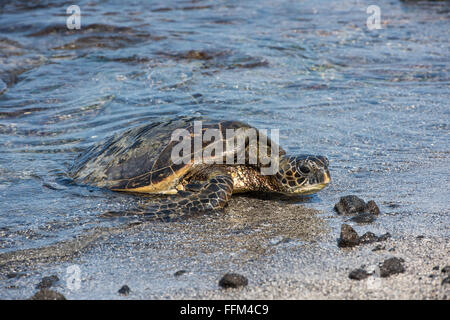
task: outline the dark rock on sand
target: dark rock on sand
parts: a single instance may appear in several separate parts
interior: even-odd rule
[[[41,289],[41,290],[31,297],[30,300],[66,300],[65,296],[53,290],[47,289]]]
[[[186,273],[188,271],[184,270],[178,270],[180,271],[176,271],[174,274],[175,277],[178,277]]]
[[[119,294],[124,295],[125,295],[125,296],[129,294],[131,290],[130,289],[127,285],[123,285],[118,291]]]
[[[247,278],[239,274],[233,273],[227,273],[221,278],[219,282],[219,286],[223,288],[237,288],[243,286],[247,286],[248,282]]]
[[[354,217],[353,216],[350,220],[357,223],[371,223],[376,220],[375,216],[371,213],[364,212],[360,213]]]
[[[366,207],[366,211],[374,215],[379,215],[380,213],[380,211],[375,201],[371,200],[367,202]]]
[[[379,268],[380,272],[380,277],[388,277],[392,275],[401,273],[405,272],[405,268],[403,264],[404,260],[400,258],[393,257],[388,259],[387,259],[381,264]]]
[[[364,235],[359,238],[360,243],[365,244],[372,243],[378,241],[378,238],[374,233],[370,232],[366,232]]]
[[[362,212],[364,212],[366,208],[366,204],[365,201],[354,195],[349,195],[340,198],[339,202],[335,205],[334,209],[336,210],[338,214],[342,214],[347,215],[356,214]]]
[[[342,224],[341,229],[340,237],[338,240],[338,246],[342,248],[345,247],[352,247],[358,245],[360,242],[359,237],[356,231],[350,226],[346,224]]]
[[[445,278],[444,278],[441,284],[443,285],[450,284],[450,276]]]
[[[371,200],[366,203],[360,198],[354,195],[349,195],[340,198],[339,202],[335,204],[334,208],[338,214],[343,215],[353,215],[358,214],[357,216],[351,219],[352,220],[359,223],[370,223],[375,220],[375,216],[380,214],[380,211],[375,201]]]
[[[349,277],[350,279],[357,280],[361,280],[366,278],[370,276],[370,274],[362,268],[358,268],[350,272]]]
[[[393,209],[401,207],[400,206],[400,204],[392,202],[388,202],[390,203],[387,203],[387,205],[389,208],[393,208]]]
[[[367,244],[377,242],[384,241],[390,238],[392,236],[388,233],[384,234],[380,236],[376,236],[373,232],[366,232],[363,236],[359,237],[356,231],[350,226],[346,224],[342,224],[340,237],[338,240],[338,247],[351,247],[356,246],[360,244]],[[373,251],[385,249],[384,247],[378,246],[373,249]]]
[[[45,289],[49,288],[59,281],[59,280],[58,276],[54,275],[51,276],[43,277],[41,281],[36,287],[36,289]]]
[[[376,251],[378,251],[385,250],[385,246],[379,245],[376,246],[376,247],[371,250],[375,252]]]
[[[441,271],[443,273],[450,273],[450,266],[448,265],[444,267],[443,267]]]
[[[377,241],[379,242],[384,241],[385,241],[390,238],[391,238],[391,234],[390,233],[386,233],[378,237]]]

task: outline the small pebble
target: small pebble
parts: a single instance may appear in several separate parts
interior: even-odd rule
[[[450,273],[450,266],[448,265],[444,267],[441,271],[443,273]]]
[[[248,282],[247,278],[239,274],[233,273],[227,273],[221,278],[219,282],[219,286],[223,288],[237,288],[243,286],[247,286]]]
[[[400,205],[396,203],[392,203],[392,202],[386,205],[390,208],[399,208],[400,206]]]
[[[342,224],[340,237],[338,240],[338,246],[342,248],[345,247],[351,247],[355,246],[359,244],[359,237],[355,230],[350,226],[346,224]]]
[[[65,296],[53,290],[47,289],[41,289],[41,290],[31,297],[30,300],[66,300]]]
[[[378,239],[378,238],[374,233],[370,232],[367,232],[359,238],[360,243],[364,243],[364,244],[376,242]]]
[[[447,278],[444,278],[441,284],[443,285],[450,284],[450,277],[445,277]]]
[[[371,200],[367,202],[366,207],[366,211],[374,215],[379,215],[380,213],[380,211],[375,201]]]
[[[383,262],[379,268],[380,273],[380,277],[388,277],[392,275],[405,272],[405,268],[403,265],[404,260],[399,258],[393,257],[388,259],[387,259]]]
[[[130,289],[127,285],[123,285],[118,291],[119,294],[124,295],[125,295],[125,296],[129,294],[131,290]]]
[[[376,251],[385,250],[385,246],[379,245],[376,246],[376,247],[372,249],[372,251]]]
[[[370,276],[370,274],[365,270],[361,268],[359,268],[350,272],[349,277],[350,279],[357,280],[361,280],[366,278]]]
[[[175,277],[178,277],[186,273],[188,271],[184,270],[178,270],[180,271],[176,271],[174,274]]]
[[[391,234],[390,233],[386,233],[378,237],[377,241],[379,242],[384,241],[385,241],[390,238],[391,238]]]

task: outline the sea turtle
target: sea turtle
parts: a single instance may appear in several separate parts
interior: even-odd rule
[[[163,220],[173,220],[185,215],[220,209],[225,206],[233,193],[253,191],[293,194],[311,194],[324,188],[330,181],[327,158],[323,156],[304,155],[287,156],[284,150],[260,131],[245,123],[237,121],[217,121],[201,118],[186,117],[174,120],[155,122],[124,131],[94,145],[78,157],[70,170],[70,174],[77,183],[92,185],[117,191],[160,194],[166,194],[138,210],[133,210],[132,214],[142,214],[147,217],[153,216]],[[263,169],[271,167],[276,169],[271,174],[263,173]],[[184,138],[189,140],[183,145],[188,149],[181,149],[180,145]],[[251,133],[256,133],[258,143],[254,143]],[[182,133],[174,140],[174,134],[177,129]]]

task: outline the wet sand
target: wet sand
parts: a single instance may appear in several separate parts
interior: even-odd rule
[[[448,89],[450,39],[443,30],[449,30],[448,1],[377,1],[381,14],[381,29],[370,30],[367,24],[369,3],[351,0],[221,2],[206,0],[194,5],[181,1],[152,1],[114,2],[92,0],[80,3],[82,15],[81,30],[67,30],[65,11],[70,3],[47,0],[44,5],[38,1],[10,1],[1,6],[0,70],[0,299],[25,299],[34,295],[42,279],[60,279],[50,286],[70,299],[260,298],[437,298],[449,298],[441,269],[449,263],[449,178],[450,157]],[[101,213],[132,208],[140,198],[73,184],[66,173],[79,153],[107,137],[133,127],[183,116],[205,116],[211,118],[244,121],[260,129],[280,129],[280,145],[290,154],[321,154],[329,158],[332,183],[314,197],[301,203],[236,197],[224,213],[173,223],[139,223],[138,219],[111,221],[100,218]],[[332,211],[340,197],[351,194],[377,203],[382,213],[371,224],[358,225]],[[381,279],[371,276],[360,281],[348,279],[349,273],[364,264],[366,272],[389,257],[403,258],[406,272]],[[390,232],[391,240],[343,249],[336,246],[342,223],[351,224],[360,235],[369,231],[379,235]],[[227,272],[236,272],[248,278],[248,287],[232,290],[219,290],[218,281]],[[127,297],[118,294],[125,284],[131,289]],[[79,289],[69,285],[79,279]],[[378,245],[386,248],[372,251]]]
[[[327,223],[328,217],[315,210],[284,200],[262,199],[241,196],[233,198],[228,208],[220,214],[192,218],[185,221],[169,223],[141,222],[133,218],[121,226],[94,230],[75,239],[44,248],[0,254],[1,285],[0,298],[5,299],[28,299],[37,292],[36,286],[44,276],[56,275],[59,279],[51,288],[62,294],[68,299],[448,299],[450,286],[442,283],[447,274],[440,270],[450,263],[448,239],[437,237],[398,236],[394,234],[386,241],[360,245],[353,248],[338,248],[337,241],[340,230]],[[351,280],[348,276],[352,270],[362,267],[370,273],[376,270],[377,265],[392,256],[404,259],[405,272],[384,278],[374,275],[362,280]],[[220,278],[227,272],[239,273],[248,279],[248,286],[236,289],[221,289],[218,285]],[[73,266],[79,267],[79,287],[74,288],[69,282],[74,277]],[[131,289],[128,296],[121,295],[117,292],[125,284]],[[355,224],[355,228],[358,232],[362,229]]]

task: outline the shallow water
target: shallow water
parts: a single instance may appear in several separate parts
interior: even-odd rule
[[[374,199],[384,214],[379,219],[379,225],[398,234],[425,234],[449,237],[449,140],[450,8],[448,2],[424,2],[380,1],[382,29],[369,31],[366,26],[368,1],[340,1],[169,1],[78,1],[81,11],[81,30],[66,30],[66,9],[72,1],[16,1],[0,4],[0,253],[45,246],[69,239],[94,227],[109,226],[118,222],[98,218],[102,212],[124,208],[139,200],[135,197],[71,184],[66,173],[76,155],[91,144],[122,130],[154,120],[187,115],[206,115],[213,118],[243,120],[259,128],[281,129],[280,144],[290,153],[310,153],[326,155],[330,159],[332,184],[315,196],[299,200],[303,205],[323,211],[323,217],[332,227],[341,222],[331,208],[341,195],[355,194],[367,200]]]

